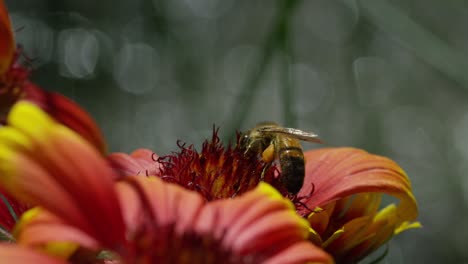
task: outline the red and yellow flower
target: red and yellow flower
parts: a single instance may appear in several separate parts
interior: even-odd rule
[[[252,155],[246,156],[238,143],[225,148],[214,131],[212,139],[204,143],[200,152],[179,143],[180,152],[160,158],[149,149],[139,149],[131,154],[115,153],[105,158],[105,142],[98,128],[90,116],[76,104],[59,94],[43,91],[29,80],[29,70],[17,61],[20,53],[16,48],[6,8],[0,1],[0,120],[0,232],[11,244],[0,244],[0,262],[14,258],[16,263],[149,263],[157,261],[164,263],[324,263],[353,263],[363,258],[402,231],[421,226],[416,221],[418,210],[409,179],[402,169],[390,159],[351,148],[330,148],[305,152],[306,170],[304,185],[297,195],[292,196],[287,192],[278,170],[274,165],[264,172],[265,164],[261,159]],[[383,194],[395,197],[400,202],[381,208],[381,199]]]
[[[0,246],[0,259],[13,254],[25,254],[31,259],[36,259],[42,263],[59,263],[59,258],[74,263],[89,263],[98,260],[104,250],[113,261],[123,263],[225,263],[332,263],[332,257],[308,241],[309,223],[295,213],[293,204],[268,184],[263,183],[233,199],[220,199],[207,203],[200,194],[166,182],[155,176],[128,176],[115,181],[118,177],[106,159],[90,144],[71,130],[56,122],[35,106],[27,102],[18,102],[13,108],[8,118],[9,127],[0,128],[0,184],[18,198],[36,207],[25,213],[14,231],[17,247]]]
[[[311,226],[309,240],[316,245],[321,247],[333,256],[336,261],[342,263],[353,263],[365,257],[388,241],[394,235],[408,229],[421,227],[419,222],[415,222],[418,212],[417,203],[412,193],[410,181],[404,171],[393,161],[384,157],[370,154],[362,150],[351,148],[327,148],[305,152],[306,164],[304,185],[296,196],[289,195],[283,181],[279,180],[280,175],[274,166],[267,171],[263,172],[265,166],[262,159],[244,155],[244,151],[237,142],[236,146],[224,148],[214,130],[212,139],[204,143],[199,154],[192,146],[179,145],[181,152],[161,158],[147,149],[141,149],[129,155],[121,153],[111,154],[109,158],[121,176],[136,174],[143,175],[157,175],[161,178],[198,192],[208,201],[233,197],[253,189],[262,179],[276,188],[285,196],[290,198],[296,206],[297,214],[308,220]],[[381,199],[384,194],[392,196],[400,201],[398,205],[391,204],[381,209]]]
[[[297,213],[307,219],[314,228],[310,239],[323,246],[333,248],[332,242],[337,243],[344,239],[344,226],[347,230],[356,225],[358,220],[369,230],[363,233],[361,239],[355,234],[352,235],[355,244],[364,238],[368,243],[372,242],[374,249],[389,239],[393,234],[397,234],[407,229],[420,227],[419,222],[414,222],[418,214],[417,203],[412,193],[411,184],[407,175],[395,162],[385,157],[371,154],[355,148],[325,148],[305,152],[306,170],[303,186],[297,195],[290,197],[282,181],[278,179],[277,170],[273,165],[267,172],[262,171],[265,165],[262,159],[246,157],[238,142],[234,147],[224,147],[214,131],[212,139],[203,144],[200,153],[191,146],[179,145],[181,152],[162,157],[147,149],[139,149],[129,155],[124,153],[111,153],[108,158],[113,167],[121,176],[132,175],[157,175],[166,180],[199,192],[208,200],[234,197],[253,188],[263,179],[293,201],[297,208]],[[380,210],[381,199],[384,194],[395,197],[401,202],[397,205],[392,204]],[[350,226],[350,220],[357,222]],[[364,217],[368,220],[364,225]]]

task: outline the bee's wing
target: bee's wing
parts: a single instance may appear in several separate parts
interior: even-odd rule
[[[306,132],[298,129],[281,127],[277,126],[264,126],[258,129],[260,132],[267,133],[274,133],[287,135],[294,138],[305,141],[310,142],[323,144],[324,142],[317,136],[319,135],[310,132]]]

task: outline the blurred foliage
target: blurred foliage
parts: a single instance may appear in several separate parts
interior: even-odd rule
[[[393,158],[402,165],[411,177],[420,206],[423,229],[403,234],[390,244],[387,263],[463,263],[468,261],[465,242],[468,237],[467,221],[468,179],[465,175],[468,168],[468,49],[468,2],[461,0],[347,0],[275,1],[153,0],[87,1],[65,0],[6,0],[16,31],[16,38],[33,62],[35,70],[33,78],[44,88],[58,91],[74,99],[92,113],[104,131],[112,151],[129,151],[146,145],[162,155],[176,149],[176,139],[198,144],[209,136],[213,123],[221,127],[221,133],[228,138],[237,130],[248,128],[260,121],[273,120],[286,125],[317,132],[330,146],[350,145]]]

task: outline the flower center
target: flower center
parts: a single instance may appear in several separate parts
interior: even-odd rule
[[[250,254],[243,256],[222,248],[222,242],[208,235],[203,235],[192,233],[185,233],[180,235],[176,234],[174,225],[164,227],[158,227],[156,232],[145,232],[138,238],[137,253],[134,255],[135,261],[131,256],[130,263],[152,263],[156,260],[160,263],[233,263],[259,263],[266,257],[261,254]]]
[[[270,166],[261,159],[260,155],[246,155],[245,150],[241,143],[241,138],[239,132],[235,144],[224,147],[218,136],[218,129],[214,129],[212,138],[203,143],[201,152],[197,152],[192,145],[188,146],[180,142],[177,143],[181,151],[159,158],[161,165],[161,178],[169,182],[175,183],[188,189],[197,191],[208,201],[225,198],[232,198],[254,188],[262,180],[270,184],[282,192],[284,189],[283,185],[279,180],[280,174],[275,165]]]

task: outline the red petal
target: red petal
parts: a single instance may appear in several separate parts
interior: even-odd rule
[[[59,185],[55,181],[45,168],[41,166],[34,160],[29,157],[23,155],[19,155],[13,160],[12,165],[19,168],[14,180],[14,184],[11,188],[11,192],[15,194],[15,196],[34,205],[41,204],[49,210],[58,215],[63,215],[72,219],[74,224],[85,230],[90,230],[89,224],[83,215],[82,215],[78,206],[74,201],[70,194]]]
[[[83,110],[80,106],[64,96],[56,93],[46,91],[38,87],[31,83],[29,83],[24,87],[25,93],[25,99],[32,102],[40,107],[56,120],[78,133],[87,140],[99,150],[104,153],[106,148],[105,142],[102,133],[94,121],[88,113]]]
[[[114,174],[100,154],[87,144],[81,141],[67,130],[57,130],[51,135],[52,139],[50,142],[45,155],[49,155],[49,163],[44,165],[49,167],[51,175],[58,184],[71,195],[75,204],[79,207],[81,215],[87,219],[97,238],[108,246],[113,246],[117,243],[122,243],[124,239],[124,225],[113,183]],[[59,215],[63,218],[73,222],[69,215]]]
[[[155,176],[160,174],[160,165],[158,161],[158,156],[152,151],[148,149],[138,149],[129,155],[124,153],[111,153],[108,158],[112,167],[122,176],[140,175],[144,175],[148,176],[151,175]]]
[[[291,216],[291,212],[285,211],[272,212],[260,218],[247,227],[246,230],[238,234],[238,236],[234,241],[231,246],[234,250],[240,254],[251,254],[255,252],[262,252],[266,251],[271,252],[275,252],[278,250],[284,250],[286,245],[290,245],[299,242],[304,239],[303,228],[298,223],[297,219]]]
[[[225,224],[230,226],[220,226],[220,229],[226,229],[225,240],[229,241],[236,238],[239,233],[261,217],[276,212],[274,211],[284,210],[286,206],[283,200],[275,200],[265,199],[263,193],[259,192],[248,192],[239,199],[236,206],[231,208],[227,207],[224,213],[222,214]]]
[[[118,191],[127,223],[135,225],[135,231],[142,227],[138,232],[126,234],[130,237],[143,236],[144,240],[136,244],[143,246],[143,252],[161,252],[154,260],[163,261],[165,257],[169,258],[174,254],[193,254],[193,248],[197,251],[193,256],[195,263],[198,257],[205,260],[210,258],[205,256],[212,254],[215,258],[220,255],[214,251],[228,252],[234,259],[238,259],[261,260],[273,258],[271,263],[305,263],[309,261],[315,261],[319,263],[332,263],[330,256],[307,241],[308,227],[304,219],[295,214],[292,204],[273,189],[258,189],[235,198],[206,203],[198,193],[184,189],[174,184],[167,183],[156,177],[134,177],[130,176],[118,184]],[[207,240],[202,239],[190,240],[193,235]],[[212,241],[216,245],[211,245],[208,241]],[[216,263],[222,263],[217,258]]]
[[[157,155],[152,151],[150,149],[140,148],[131,153],[131,156],[136,159],[137,159],[142,162],[143,162],[142,165],[149,163],[149,164],[153,164],[158,158],[158,155]],[[145,163],[146,160],[147,163]]]
[[[98,249],[99,243],[94,239],[80,230],[64,223],[63,220],[53,215],[46,211],[39,208],[34,208],[29,212],[34,211],[32,217],[24,217],[15,229],[15,233],[16,241],[18,244],[40,248],[52,242],[71,242],[90,249]]]
[[[80,144],[57,134],[49,143],[49,149],[43,151],[38,159],[43,160],[35,160],[25,156],[18,156],[16,168],[20,166],[17,185],[18,191],[16,193],[30,202],[39,204],[63,219],[67,222],[92,235],[108,246],[124,240],[123,236],[124,230],[119,206],[114,193],[110,176],[112,172],[105,164],[104,160],[100,156],[91,146],[86,145],[84,141]]]
[[[143,169],[138,162],[129,155],[125,153],[117,152],[119,153],[111,153],[108,157],[109,162],[111,167],[121,176],[130,176],[139,175],[142,173]]]
[[[138,194],[137,190],[127,183],[122,181],[123,182],[117,182],[116,185],[117,195],[118,195],[122,210],[123,218],[126,225],[127,226],[126,231],[130,236],[137,231],[140,226],[140,222],[142,221],[142,216],[145,210]]]
[[[300,242],[293,245],[283,252],[280,252],[276,255],[267,260],[264,264],[289,264],[312,263],[323,263],[332,264],[333,262],[332,258],[326,253],[322,249],[315,246],[309,242]],[[287,254],[284,253],[287,252]]]
[[[262,256],[273,263],[307,263],[315,261],[319,263],[332,263],[331,258],[324,252],[307,241],[308,227],[305,220],[294,213],[292,205],[266,184],[261,184],[259,187],[236,198],[228,200],[219,200],[209,203],[202,209],[194,226],[197,233],[206,235],[220,241],[223,248],[230,251],[239,256],[249,256],[253,259],[258,256]]]
[[[182,236],[187,230],[191,230],[195,218],[203,204],[203,201],[197,193],[186,190],[179,186],[165,183],[161,179],[154,177],[137,177],[129,176],[123,181],[117,183],[117,190],[127,228],[127,235],[130,237],[149,220],[162,227],[167,224],[171,224],[175,223],[175,230],[177,234]]]
[[[407,221],[413,221],[418,215],[416,200],[411,192],[411,186],[408,178],[402,169],[393,161],[384,157],[370,154],[362,150],[351,148],[328,148],[305,152],[306,164],[306,173],[303,187],[298,194],[299,197],[310,197],[303,201],[310,208],[320,207],[332,201],[344,198],[350,195],[365,192],[387,193],[400,199],[400,203],[398,211],[398,224]]]
[[[15,48],[15,44],[11,25],[7,10],[3,0],[0,0],[0,75],[2,75],[6,72],[12,61],[14,54]]]
[[[171,254],[179,254],[185,248],[172,248],[177,245],[176,241],[193,230],[193,224],[200,209],[203,205],[203,200],[198,193],[186,190],[179,186],[167,183],[156,177],[145,177],[127,176],[123,181],[118,183],[117,189],[127,226],[127,237],[135,241],[134,245],[138,246],[136,250],[138,255],[150,255],[155,252],[160,252],[155,255],[155,260],[162,262],[169,261]],[[129,255],[128,252],[117,251],[124,257]],[[133,260],[127,260],[131,264]]]
[[[156,223],[162,227],[175,223],[176,223],[176,231],[185,228],[191,228],[195,217],[203,204],[203,200],[197,193],[189,191],[177,185],[165,183],[160,179],[156,177],[150,177],[146,178],[140,177],[129,177],[129,181],[137,186],[142,195],[143,202],[149,206],[146,209]]]
[[[66,262],[61,260],[44,255],[34,251],[32,249],[21,247],[17,245],[11,244],[0,244],[0,263],[30,264],[32,263],[37,264],[66,264]]]
[[[50,118],[35,105],[25,102],[19,102],[12,109],[8,118],[9,126],[0,130],[1,134],[0,147],[3,159],[0,168],[4,174],[2,181],[11,193],[23,198],[31,204],[39,204],[44,208],[65,221],[91,235],[108,247],[121,246],[125,239],[125,230],[118,200],[116,194],[113,180],[116,176],[100,153],[86,141],[67,128],[57,123]]]

